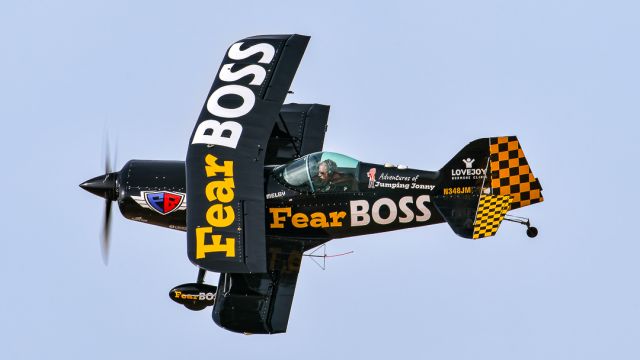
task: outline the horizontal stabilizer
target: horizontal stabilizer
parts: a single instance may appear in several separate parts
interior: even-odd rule
[[[512,201],[512,197],[507,195],[502,196],[498,195],[486,195],[482,194],[480,198],[473,228],[473,239],[478,239],[495,235],[501,223],[509,209]]]

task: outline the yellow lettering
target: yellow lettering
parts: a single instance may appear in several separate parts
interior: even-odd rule
[[[308,220],[309,222],[308,216],[302,213],[297,213],[292,216],[291,221],[292,221],[292,225],[297,228],[306,228],[308,225]]]
[[[320,212],[315,212],[309,215],[302,213],[292,213],[291,208],[270,208],[269,211],[271,213],[272,217],[269,227],[273,229],[284,229],[287,222],[287,218],[290,218],[292,227],[303,228],[311,227],[315,228],[338,227],[344,226],[342,221],[347,215],[345,211],[333,212],[328,214],[332,222],[328,222],[327,214]]]
[[[209,202],[217,200],[223,203],[228,203],[234,199],[234,178],[226,178],[221,181],[212,181],[207,184],[205,191],[206,196]]]
[[[219,172],[223,172],[224,176],[233,177],[233,161],[224,161],[222,166],[215,163],[219,160],[214,155],[208,154],[205,158],[205,168],[207,177],[212,177],[218,175]]]
[[[235,238],[225,238],[225,244],[221,244],[221,235],[211,235],[212,244],[205,244],[205,239],[207,234],[211,234],[214,229],[210,227],[201,227],[196,229],[196,259],[204,259],[207,253],[216,252],[226,252],[225,257],[235,257]]]
[[[272,223],[271,221],[270,228],[284,228],[284,224],[283,223],[286,219],[286,217],[279,216],[280,213],[284,213],[287,217],[291,216],[291,208],[270,208],[269,211],[273,216]]]
[[[339,221],[345,217],[346,217],[346,212],[342,211],[340,212],[333,212],[329,213],[329,215],[332,221],[331,220],[330,226],[333,227],[341,227],[343,222]]]
[[[175,291],[175,298],[179,298],[182,293],[181,291]]]
[[[221,204],[213,204],[207,211],[206,216],[207,222],[211,225],[215,227],[226,227],[232,224],[235,219],[235,214],[232,206],[228,205],[224,206]]]
[[[322,228],[330,226],[326,220],[326,215],[320,212],[316,212],[311,214],[311,218],[310,225],[311,227],[318,228],[322,227]]]

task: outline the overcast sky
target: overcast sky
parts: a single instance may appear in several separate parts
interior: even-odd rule
[[[289,359],[391,358],[458,359],[639,359],[640,294],[638,290],[638,152],[637,137],[640,99],[639,4],[630,1],[394,1],[379,5],[372,2],[318,1],[305,6],[301,1],[104,1],[5,1],[0,7],[0,120],[4,128],[0,149],[3,158],[0,269],[2,292],[0,299],[0,351],[5,359],[129,358],[180,359],[274,358]],[[474,241],[457,237],[446,224],[382,234],[342,239],[329,243],[330,254],[354,250],[354,254],[331,260],[324,272],[307,258],[303,262],[286,335],[245,336],[225,331],[212,322],[210,309],[193,313],[169,300],[168,291],[175,285],[195,281],[197,270],[186,257],[185,233],[126,221],[114,207],[110,265],[102,265],[99,242],[103,202],[76,185],[103,172],[103,139],[106,131],[117,146],[119,167],[130,159],[185,159],[189,137],[228,45],[251,35],[297,33],[312,36],[287,101],[332,105],[324,148],[370,162],[393,162],[428,170],[437,170],[468,142],[487,136],[517,135],[532,168],[544,188],[545,203],[513,212],[530,218],[541,234],[535,239],[527,238],[522,226],[505,222],[495,237]],[[217,284],[217,274],[208,274],[207,282]]]

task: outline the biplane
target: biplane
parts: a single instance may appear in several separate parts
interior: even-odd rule
[[[213,321],[225,329],[239,333],[272,334],[286,331],[301,261],[304,253],[333,239],[445,223],[460,237],[478,239],[495,235],[504,219],[524,224],[530,237],[538,234],[528,219],[509,216],[506,212],[543,201],[540,182],[534,177],[516,136],[502,136],[478,139],[468,144],[438,171],[426,171],[388,164],[369,163],[322,149],[330,106],[318,104],[283,104],[310,37],[298,35],[269,35],[246,38],[229,46],[190,138],[185,161],[130,160],[117,172],[107,166],[106,173],[82,183],[80,187],[106,200],[103,236],[103,253],[107,254],[111,202],[116,201],[123,216],[128,219],[187,232],[187,257],[199,269],[196,282],[176,286],[168,293],[171,299],[191,310],[202,310],[211,306]],[[204,283],[206,271],[220,273],[217,286]]]

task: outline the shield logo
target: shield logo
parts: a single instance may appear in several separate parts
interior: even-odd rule
[[[165,215],[170,213],[179,209],[184,201],[184,194],[180,193],[162,191],[160,192],[143,192],[144,199],[149,208],[150,208],[161,214]]]

